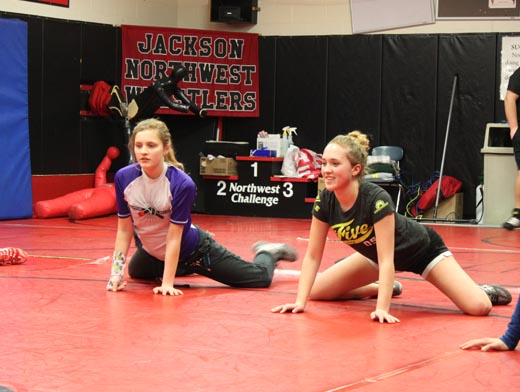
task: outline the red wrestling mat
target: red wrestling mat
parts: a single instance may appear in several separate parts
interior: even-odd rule
[[[270,307],[294,300],[301,261],[307,242],[310,220],[234,217],[196,215],[193,222],[214,233],[216,240],[246,259],[252,259],[251,245],[258,240],[290,242],[302,255],[296,263],[280,262],[271,288],[265,289],[233,289],[199,276],[177,278],[184,292],[179,298],[152,295],[153,282],[130,280],[126,291],[115,293],[105,291],[116,227],[116,216],[73,222],[64,219],[0,221],[1,245],[23,248],[30,255],[25,264],[0,266],[0,290],[5,295],[0,304],[3,328],[0,337],[0,385],[19,392],[48,391],[170,391],[174,389],[189,391],[244,391],[299,392],[314,391],[475,391],[508,390],[520,383],[520,356],[517,352],[485,353],[459,350],[457,346],[471,338],[502,335],[515,305],[495,307],[489,317],[474,317],[461,314],[443,295],[415,274],[397,273],[404,287],[402,296],[393,300],[393,314],[402,320],[398,325],[381,325],[368,319],[376,300],[337,302],[310,302],[306,313],[293,315],[271,314]],[[478,283],[504,284],[518,299],[520,232],[487,227],[435,225],[459,262]],[[322,269],[351,252],[330,235]]]

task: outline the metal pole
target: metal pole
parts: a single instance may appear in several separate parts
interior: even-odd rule
[[[442,183],[442,174],[443,176],[445,158],[447,146],[452,112],[454,99],[456,88],[457,83],[458,75],[455,75],[454,77],[451,98],[448,117],[444,145],[440,169],[440,173],[436,195],[435,205],[434,207],[433,218],[436,219],[437,215],[439,202]]]

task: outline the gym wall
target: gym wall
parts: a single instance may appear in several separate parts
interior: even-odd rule
[[[320,152],[328,140],[338,133],[358,129],[373,135],[376,144],[397,144],[403,146],[406,154],[402,166],[407,184],[427,181],[440,167],[454,74],[458,75],[458,85],[454,102],[444,174],[454,176],[463,182],[465,219],[474,217],[475,189],[482,174],[482,149],[485,125],[490,122],[500,122],[505,118],[498,93],[501,33],[465,34],[306,36],[260,36],[260,118],[223,118],[223,140],[249,142],[253,146],[258,131],[279,132],[285,125],[298,126],[297,145]],[[93,173],[109,145],[116,145],[125,151],[125,136],[120,123],[101,118],[80,116],[80,85],[104,80],[110,84],[118,84],[120,77],[120,28],[113,26],[0,13],[0,17],[17,17],[29,22],[29,112],[32,174]],[[174,131],[173,135],[179,159],[183,161],[199,186],[199,197],[195,210],[203,213],[203,189],[198,172],[198,153],[202,150],[204,141],[215,138],[217,118],[199,120],[188,115],[162,116]],[[124,153],[112,166],[113,171],[125,164],[128,158]]]

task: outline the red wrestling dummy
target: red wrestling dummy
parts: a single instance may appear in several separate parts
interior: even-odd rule
[[[107,183],[106,174],[111,165],[112,161],[118,157],[121,151],[116,147],[109,147],[104,158],[98,166],[95,173],[95,177],[94,188],[83,189],[54,199],[34,203],[34,216],[37,218],[49,218],[67,216],[72,220],[78,220],[102,216],[112,214],[117,211],[114,185],[111,183]]]

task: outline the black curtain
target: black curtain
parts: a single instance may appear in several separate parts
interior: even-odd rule
[[[327,117],[326,142],[338,134],[347,133],[356,129],[362,130],[373,137],[378,145],[381,116],[381,98],[382,36],[370,35],[364,36],[337,36],[328,38],[327,99]]]

